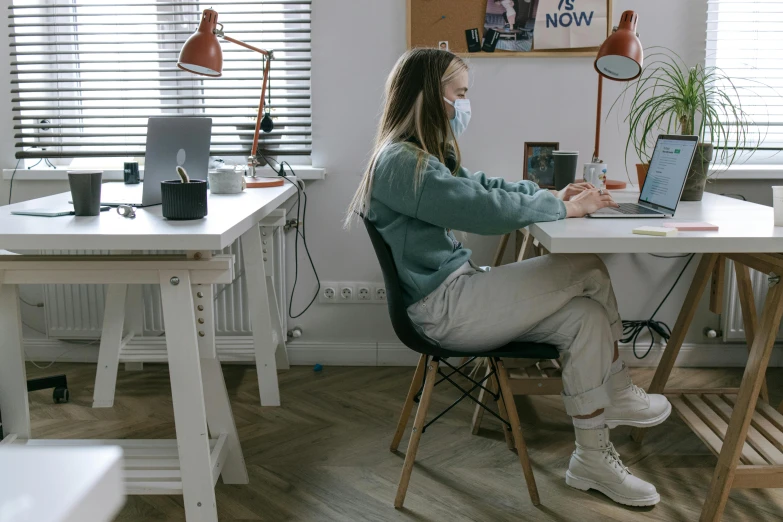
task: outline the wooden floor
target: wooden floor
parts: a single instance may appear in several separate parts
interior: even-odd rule
[[[517,458],[506,447],[497,421],[487,415],[482,433],[471,437],[469,426],[472,409],[467,403],[454,409],[424,433],[404,510],[396,511],[392,505],[404,455],[390,453],[387,448],[414,368],[367,368],[327,367],[315,374],[310,368],[298,367],[280,374],[283,408],[259,407],[255,369],[248,366],[224,366],[224,372],[250,475],[249,486],[217,486],[217,501],[221,521],[250,520],[277,521],[510,521],[514,520],[557,521],[697,521],[716,459],[676,416],[649,432],[642,447],[629,440],[627,427],[613,430],[612,439],[624,461],[636,475],[655,483],[663,501],[653,508],[627,508],[616,505],[598,493],[574,491],[565,485],[564,474],[575,442],[571,424],[558,397],[518,398],[517,402],[542,501],[540,508],[531,506]],[[29,366],[29,377],[66,372],[72,396],[70,404],[52,405],[50,390],[30,393],[34,438],[174,438],[174,429],[167,366],[148,364],[143,372],[119,372],[117,399],[113,409],[91,409],[95,364],[57,364],[44,372]],[[742,490],[732,492],[725,514],[725,521],[770,521],[783,519],[783,492],[779,490]],[[137,522],[184,520],[182,497],[161,496],[130,496],[117,521]],[[700,370],[678,369],[669,382],[674,386],[736,386],[741,379],[741,369]],[[770,392],[776,405],[783,394],[783,369],[770,370]],[[432,409],[450,404],[456,393],[439,385],[435,391]],[[637,384],[646,385],[652,375],[652,370],[633,371]],[[401,449],[407,446],[407,433]]]

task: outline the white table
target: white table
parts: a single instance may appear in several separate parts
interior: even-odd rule
[[[783,252],[783,227],[773,227],[772,208],[705,192],[703,202],[681,202],[674,217],[668,221],[689,222],[705,221],[719,226],[719,232],[682,232],[678,236],[665,238],[635,235],[630,231],[640,226],[660,226],[665,220],[648,218],[640,219],[571,219],[531,225],[528,230],[552,253],[675,253],[679,252],[696,253],[723,252]],[[612,195],[617,202],[637,202],[638,192],[624,191],[613,191]]]
[[[260,391],[279,405],[275,355],[277,343],[273,334],[273,313],[263,261],[263,246],[257,223],[297,192],[292,183],[280,187],[248,190],[238,195],[209,195],[207,219],[192,221],[167,221],[161,217],[161,206],[137,210],[137,218],[130,220],[110,211],[95,217],[72,217],[44,218],[10,215],[13,209],[65,205],[70,195],[62,194],[0,208],[0,248],[11,251],[68,250],[110,250],[124,254],[104,256],[1,256],[0,261],[0,401],[5,431],[16,437],[15,443],[27,443],[31,436],[18,295],[19,284],[108,284],[107,300],[99,358],[100,373],[97,384],[113,391],[122,339],[125,295],[128,285],[160,284],[177,437],[176,441],[77,441],[78,444],[112,444],[122,446],[126,455],[143,458],[138,469],[128,470],[125,476],[129,494],[184,494],[186,517],[190,521],[217,521],[214,486],[219,476],[228,484],[247,484],[248,478],[220,364],[216,356],[213,317],[213,284],[230,284],[234,278],[233,256],[211,255],[240,239],[243,248]],[[182,255],[146,255],[134,251],[177,250],[188,252]]]
[[[122,466],[123,458],[121,449],[117,447],[84,448],[20,447],[8,444],[0,447],[0,522],[110,522],[122,507],[125,501]]]
[[[707,193],[702,202],[681,202],[672,221],[705,221],[719,226],[719,230],[712,232],[681,232],[675,237],[634,236],[631,231],[638,226],[661,224],[663,219],[572,219],[529,226],[529,232],[551,253],[702,253],[700,262],[665,350],[648,391],[652,393],[665,393],[682,419],[719,459],[701,515],[701,521],[720,520],[731,488],[783,488],[783,415],[768,404],[764,377],[783,313],[783,286],[778,282],[783,270],[783,227],[773,227],[773,208]],[[666,384],[703,292],[711,281],[710,310],[721,314],[726,259],[733,261],[750,353],[741,386],[737,388],[703,389],[669,389]],[[749,267],[770,275],[770,288],[761,317],[757,318],[749,272]],[[639,195],[621,192],[614,198],[620,202],[634,201]],[[632,438],[641,443],[644,430],[632,429]]]

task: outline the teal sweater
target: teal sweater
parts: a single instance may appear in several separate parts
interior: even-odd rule
[[[375,168],[368,217],[391,248],[401,282],[407,307],[430,294],[455,270],[470,260],[471,253],[454,236],[450,229],[484,235],[498,235],[508,233],[536,222],[554,221],[567,217],[564,203],[548,191],[529,181],[507,182],[501,178],[489,178],[483,173],[472,174],[463,167],[455,175],[433,155],[427,157],[420,186],[414,190],[414,175],[418,160],[418,149],[408,143],[397,143],[388,147],[380,154]]]

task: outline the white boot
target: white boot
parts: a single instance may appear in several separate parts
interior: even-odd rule
[[[632,475],[630,471],[622,463],[618,454],[609,440],[609,428],[604,428],[583,430],[575,427],[576,437],[576,449],[572,455],[566,477],[566,483],[573,488],[585,491],[592,489],[599,491],[617,503],[630,506],[648,506],[656,504],[660,501],[660,496],[653,485]]]
[[[624,364],[622,370],[609,377],[611,405],[605,408],[606,425],[611,429],[621,425],[645,428],[655,426],[665,421],[671,413],[671,405],[665,396],[657,394],[648,395],[645,391],[633,384],[627,367]]]

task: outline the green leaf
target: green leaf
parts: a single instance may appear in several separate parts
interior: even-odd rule
[[[764,100],[753,88],[766,89],[770,87],[754,79],[730,77],[719,68],[699,64],[690,68],[676,52],[664,47],[657,46],[646,49],[646,63],[638,79],[624,87],[609,109],[609,113],[617,109],[619,119],[626,101],[630,100],[623,119],[629,126],[625,149],[626,166],[631,149],[644,162],[648,162],[657,137],[661,133],[680,133],[697,134],[702,143],[711,142],[716,147],[715,162],[725,168],[735,163],[748,147],[744,157],[749,157],[763,142],[766,135],[742,107],[742,100],[754,99]]]

